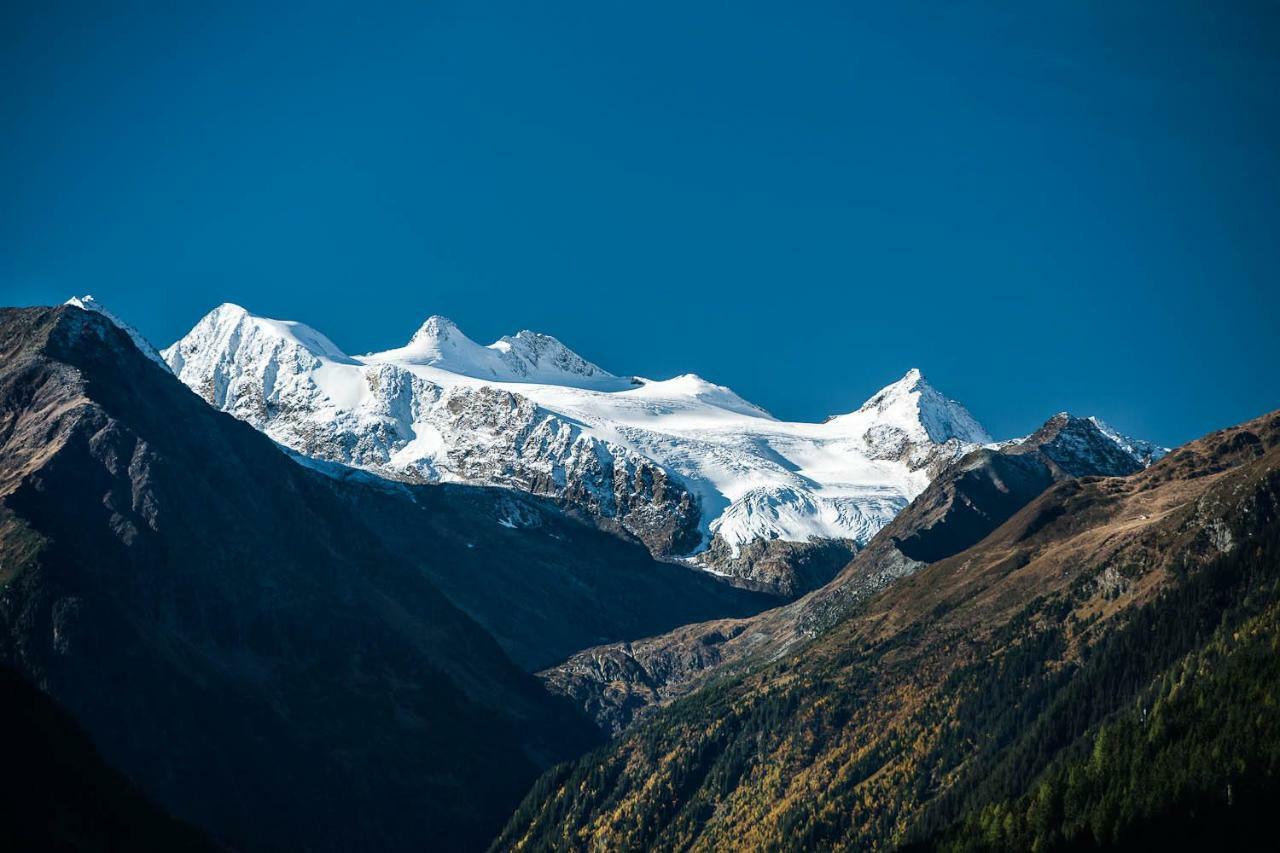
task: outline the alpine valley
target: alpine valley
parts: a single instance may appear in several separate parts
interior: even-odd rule
[[[16,849],[449,850],[1072,850],[1119,846],[1251,848],[1266,833],[1280,778],[1280,412],[1168,449],[1121,434],[1097,418],[1055,413],[1030,435],[998,441],[914,368],[855,409],[818,423],[791,423],[696,375],[657,379],[611,374],[547,335],[525,331],[482,346],[441,316],[427,319],[404,347],[352,356],[316,329],[221,304],[162,350],[89,296],[59,307],[0,310],[0,674],[6,686],[6,785],[1,840]]]

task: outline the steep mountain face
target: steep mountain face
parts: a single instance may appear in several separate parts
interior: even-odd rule
[[[541,767],[580,752],[596,736],[589,724],[510,661],[487,634],[436,590],[427,572],[387,545],[357,510],[368,488],[390,500],[386,486],[346,483],[299,466],[253,429],[211,409],[135,348],[128,336],[99,314],[68,308],[0,311],[0,661],[31,678],[78,721],[103,757],[168,811],[243,849],[419,849],[424,837],[443,848],[473,848],[485,842]],[[441,549],[460,574],[484,569],[446,541]],[[430,531],[416,542],[423,563],[433,561]]]
[[[87,737],[64,711],[13,670],[0,666],[0,738],[5,758],[5,772],[0,782],[0,848],[13,851],[36,850],[116,851],[126,849],[181,851],[212,851],[219,849],[197,831],[171,818],[140,794],[126,778],[104,764]]]
[[[1145,828],[1196,827],[1196,815],[1209,815],[1212,827],[1263,826],[1277,791],[1280,731],[1263,708],[1274,702],[1276,649],[1280,639],[1280,412],[1186,445],[1148,468],[1122,477],[1072,477],[1056,482],[968,548],[925,566],[865,599],[798,652],[725,678],[649,717],[601,750],[543,776],[495,844],[497,849],[882,849],[906,844],[956,849],[1072,849],[1141,838]]]
[[[582,648],[609,640],[641,637],[710,618],[752,615],[777,602],[773,597],[741,590],[673,563],[655,561],[644,548],[574,520],[546,501],[513,490],[452,485],[381,484],[372,478],[351,475],[339,495],[383,547],[422,571],[449,600],[479,623],[520,666],[532,672],[560,661]]]
[[[779,656],[837,623],[861,602],[890,583],[976,544],[1056,482],[1080,476],[1123,476],[1141,470],[1141,465],[1107,438],[1092,421],[1060,413],[1024,440],[977,449],[943,470],[917,498],[878,533],[833,581],[792,604],[745,619],[717,620],[699,625],[685,625],[664,635],[587,649],[541,674],[553,691],[569,696],[609,732],[615,733],[667,703],[696,689],[714,675]]]
[[[859,550],[859,544],[855,540],[814,538],[804,542],[796,542],[783,539],[753,539],[734,548],[718,537],[713,539],[707,550],[697,555],[695,564],[738,587],[756,590],[792,600],[807,591],[817,589],[837,575]]]
[[[1170,450],[1149,441],[1132,437],[1121,433],[1097,417],[1090,417],[1089,420],[1105,435],[1113,441],[1125,452],[1145,467],[1157,461],[1167,455]]]
[[[991,438],[960,405],[941,396],[914,369],[856,411],[821,424],[784,423],[730,391],[690,374],[665,381],[613,376],[548,336],[525,331],[482,347],[445,318],[430,317],[405,347],[351,358],[323,335],[301,324],[256,317],[235,306],[223,304],[162,354],[174,373],[212,405],[239,417],[301,454],[415,482],[453,481],[508,486],[557,499],[606,527],[637,536],[656,556],[678,557],[742,586],[792,596],[825,582],[948,462]]]

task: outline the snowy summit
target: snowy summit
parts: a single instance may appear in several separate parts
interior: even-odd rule
[[[783,422],[731,390],[690,373],[663,380],[614,375],[583,358],[551,336],[525,330],[482,346],[444,317],[430,316],[403,347],[351,357],[321,332],[301,323],[259,317],[234,304],[221,304],[161,354],[88,296],[70,303],[106,314],[134,337],[137,343],[209,403],[257,427],[302,458],[349,466],[398,480],[500,485],[551,497],[605,526],[634,534],[657,556],[684,558],[717,572],[760,543],[865,542],[923,489],[944,465],[993,439],[963,406],[937,392],[915,368],[856,408],[821,423]],[[1148,464],[1159,450],[1095,423],[1121,449]]]
[[[864,542],[926,485],[937,466],[991,438],[961,405],[942,396],[914,369],[856,410],[820,424],[782,422],[730,390],[691,374],[660,381],[614,375],[578,356],[555,338],[526,330],[488,345],[477,344],[445,317],[429,317],[405,346],[351,358],[320,332],[301,324],[258,317],[237,306],[222,305],[163,353],[176,375],[214,405],[261,428],[279,442],[305,455],[407,479],[496,483],[587,502],[592,512],[615,517],[630,528],[665,504],[686,504],[692,528],[668,532],[663,543],[670,554],[695,553],[717,539],[733,550],[755,539],[798,541],[835,538]],[[661,471],[667,482],[655,490],[651,474]]]

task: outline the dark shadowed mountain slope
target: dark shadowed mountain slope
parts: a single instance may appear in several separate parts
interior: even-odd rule
[[[952,825],[990,827],[1014,849],[1038,832],[1029,798],[1046,785],[1047,806],[1070,804],[1071,813],[1045,811],[1046,834],[1071,841],[1083,815],[1094,838],[1115,839],[1157,814],[1185,815],[1202,801],[1229,808],[1236,790],[1253,805],[1274,800],[1277,731],[1263,711],[1276,698],[1268,657],[1276,655],[1275,614],[1280,603],[1280,418],[1279,412],[1193,442],[1144,471],[1129,476],[1062,480],[1018,511],[976,545],[920,569],[860,603],[814,641],[790,656],[717,681],[652,715],[600,750],[542,777],[496,844],[515,849],[885,849],[907,842],[946,844]],[[1247,736],[1215,762],[1174,728],[1145,730],[1150,750],[1133,739],[1134,712],[1138,725],[1189,725],[1182,732],[1230,731]],[[1124,788],[1163,777],[1160,792],[1116,812]],[[1092,749],[1099,754],[1093,783],[1072,788],[1072,771]],[[1187,707],[1177,695],[1180,681],[1215,702]],[[1209,678],[1218,649],[1234,662],[1216,687]],[[1188,752],[1196,753],[1194,776],[1174,768]]]
[[[711,576],[674,563],[655,561],[643,547],[568,516],[550,501],[510,489],[454,485],[392,485],[366,477],[354,480],[340,493],[349,507],[374,533],[379,543],[422,570],[447,597],[484,627],[519,665],[531,671],[556,663],[582,648],[611,640],[640,637],[709,618],[754,614],[777,602],[777,598],[728,586]]]
[[[473,848],[484,843],[541,767],[578,752],[595,737],[590,725],[511,662],[490,636],[440,594],[422,570],[381,544],[340,483],[292,462],[263,435],[206,405],[137,350],[125,334],[99,315],[63,308],[0,311],[0,659],[30,677],[78,721],[108,764],[119,769],[162,807],[239,847],[319,850]]]
[[[0,849],[16,851],[52,850],[79,851],[155,850],[178,851],[210,851],[217,849],[196,830],[171,818],[143,797],[127,779],[104,764],[85,734],[53,701],[8,667],[0,667],[0,743],[4,758],[4,772],[0,780]]]
[[[1121,450],[1090,421],[1060,413],[1023,441],[974,451],[941,472],[927,489],[875,536],[832,582],[794,603],[752,617],[686,625],[662,635],[584,650],[542,674],[554,691],[570,696],[607,730],[614,734],[658,705],[688,693],[722,671],[778,657],[837,622],[856,605],[891,582],[974,545],[1054,483],[1077,476],[1120,476],[1138,471],[1141,466]]]

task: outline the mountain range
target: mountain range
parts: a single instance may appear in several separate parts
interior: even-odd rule
[[[324,849],[408,845],[430,833],[452,847],[479,844],[540,768],[593,742],[592,730],[506,657],[492,637],[437,590],[420,563],[463,559],[425,531],[416,561],[398,553],[361,520],[356,488],[297,465],[254,429],[212,410],[137,349],[128,337],[100,315],[64,308],[0,313],[2,452],[0,656],[57,701],[86,731],[106,762],[136,782],[157,804],[239,846]],[[480,558],[457,571],[480,572]]]
[[[1023,460],[1003,452],[969,459],[948,482],[883,530],[836,583],[855,592],[838,612],[824,611],[810,636],[786,650],[776,634],[805,621],[799,602],[738,627],[708,626],[681,633],[684,661],[696,650],[747,638],[734,666],[620,732],[607,746],[543,776],[496,842],[495,849],[773,849],[1066,850],[1089,849],[1259,849],[1266,844],[1280,765],[1280,725],[1273,710],[1280,666],[1280,412],[1187,444],[1149,468],[1121,476],[1062,476],[1050,441]],[[900,563],[905,550],[929,558],[887,583],[880,570]],[[642,667],[662,656],[663,639],[627,656]],[[597,710],[613,702],[607,691],[595,693]],[[596,672],[609,655],[595,652]]]
[[[781,657],[801,643],[840,623],[858,604],[895,581],[978,543],[1054,483],[1087,476],[1124,476],[1142,470],[1142,465],[1098,431],[1092,422],[1059,413],[1025,440],[976,449],[942,472],[909,506],[896,516],[832,581],[794,602],[750,617],[686,625],[666,634],[587,649],[541,674],[551,691],[568,695],[612,735],[660,707],[701,687],[711,679],[762,661]]]
[[[818,424],[783,422],[728,389],[689,373],[666,381],[614,375],[576,354],[552,336],[524,330],[483,347],[442,316],[429,317],[404,347],[350,357],[321,332],[299,323],[258,317],[233,304],[218,306],[160,355],[180,379],[216,408],[231,413],[308,458],[347,465],[405,482],[461,482],[506,486],[553,498],[606,528],[635,537],[660,559],[678,559],[740,585],[791,598],[825,583],[947,464],[992,439],[962,405],[943,396],[914,368],[856,409]],[[1127,438],[1096,421],[1104,436],[1145,465],[1164,452],[1152,444]]]
[[[222,305],[162,352],[89,297],[62,307],[0,311],[0,674],[11,683],[13,725],[48,733],[14,754],[37,794],[4,797],[6,830],[19,846],[57,836],[75,848],[272,849],[1077,849],[1154,840],[1248,847],[1259,838],[1280,770],[1280,730],[1272,713],[1280,663],[1280,414],[1268,415],[1170,451],[1121,435],[1100,420],[1057,413],[1029,436],[997,442],[913,370],[854,411],[820,424],[782,423],[729,390],[690,376],[664,381],[610,375],[546,336],[523,332],[482,347],[435,317],[403,348],[353,358],[315,330]]]

